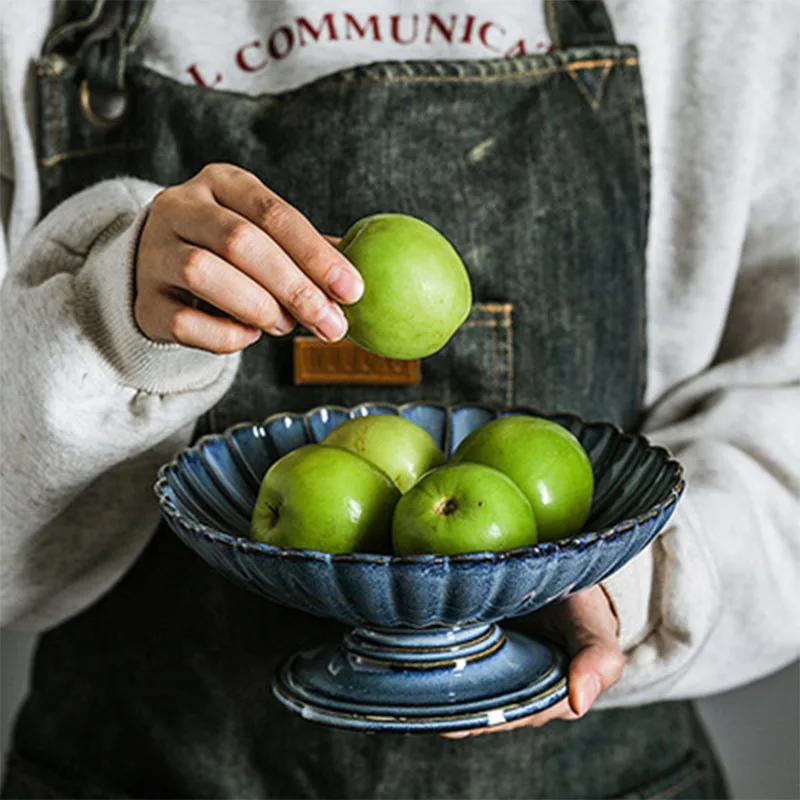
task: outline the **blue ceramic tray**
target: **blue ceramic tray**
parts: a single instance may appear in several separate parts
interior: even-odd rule
[[[249,521],[263,474],[277,458],[296,447],[319,440],[349,417],[371,414],[400,414],[425,428],[449,455],[469,432],[500,415],[541,415],[530,409],[495,410],[475,405],[452,407],[423,403],[395,406],[368,403],[351,409],[328,405],[303,414],[277,414],[258,424],[240,424],[221,434],[205,437],[162,467],[155,489],[163,515],[174,532],[209,564],[244,587],[282,604],[348,624],[354,629],[342,640],[286,657],[274,678],[274,692],[285,705],[313,721],[360,730],[449,731],[503,723],[548,707],[566,695],[566,658],[553,645],[500,628],[499,620],[525,615],[604,580],[650,543],[671,516],[684,489],[683,469],[664,448],[652,446],[644,437],[627,435],[610,423],[586,423],[571,415],[547,416],[575,433],[588,453],[595,473],[595,495],[585,532],[572,538],[499,553],[396,557],[368,554],[328,554],[314,551],[283,549],[249,540]]]

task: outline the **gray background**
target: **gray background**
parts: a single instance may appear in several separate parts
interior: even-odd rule
[[[703,700],[699,705],[724,764],[734,797],[738,800],[748,798],[763,800],[798,800],[800,794],[800,666],[796,663],[773,675],[743,688]],[[8,743],[10,727],[26,687],[33,638],[21,634],[6,632],[0,634],[0,741],[4,754]]]

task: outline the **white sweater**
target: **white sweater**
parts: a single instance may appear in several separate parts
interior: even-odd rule
[[[679,455],[688,472],[689,489],[669,529],[651,548],[606,582],[620,613],[626,662],[624,678],[600,703],[614,705],[704,695],[753,680],[797,658],[800,639],[800,385],[800,4],[794,0],[612,1],[609,5],[619,40],[640,47],[652,142],[653,189],[647,272],[648,339],[647,434]],[[239,359],[151,343],[135,327],[130,301],[135,235],[157,186],[129,178],[98,185],[67,201],[40,223],[30,72],[51,18],[51,0],[4,3],[2,41],[3,284],[0,295],[2,438],[2,501],[0,507],[2,610],[6,623],[44,631],[83,609],[112,587],[143,550],[159,519],[150,488],[158,466],[188,442],[195,420],[219,399],[233,379]],[[223,4],[158,0],[143,44],[147,65],[182,81],[254,94],[281,91],[356,63],[399,58],[478,58],[544,50],[549,44],[538,0],[463,3],[421,0],[411,9],[401,0],[328,0],[324,7],[307,0]],[[455,31],[448,37],[430,20],[432,12]],[[466,36],[467,14],[474,14],[473,35]]]

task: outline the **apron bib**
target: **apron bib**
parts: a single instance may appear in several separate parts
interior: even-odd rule
[[[326,233],[341,235],[356,219],[388,210],[419,216],[444,232],[463,256],[474,284],[475,306],[469,319],[444,350],[422,363],[422,382],[415,386],[294,385],[292,338],[263,337],[246,351],[233,388],[198,425],[199,434],[285,410],[303,411],[322,403],[434,401],[520,404],[610,420],[634,430],[641,407],[645,369],[644,275],[649,183],[647,128],[636,49],[617,44],[603,3],[544,2],[554,50],[546,55],[467,62],[384,62],[344,70],[287,93],[254,97],[179,84],[142,66],[135,48],[144,33],[149,3],[71,3],[74,19],[53,31],[38,66],[40,174],[44,211],[96,181],[128,174],[166,185],[184,182],[209,162],[228,161],[252,171]],[[451,742],[435,735],[370,735],[319,727],[285,711],[271,695],[270,678],[283,655],[339,631],[338,624],[278,606],[226,583],[162,525],[139,560],[107,597],[40,639],[31,693],[18,722],[4,797],[303,797],[338,798],[722,796],[708,748],[689,704],[592,713],[581,721]],[[114,110],[113,122],[98,110]]]

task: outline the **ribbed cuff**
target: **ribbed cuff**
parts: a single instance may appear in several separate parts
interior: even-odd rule
[[[218,378],[231,356],[222,356],[175,344],[156,343],[146,337],[136,325],[133,308],[136,253],[140,234],[149,210],[144,209],[136,214],[126,212],[112,222],[94,244],[76,280],[76,294],[77,312],[82,325],[124,385],[151,393],[166,394],[197,390],[210,385]]]
[[[603,583],[603,587],[607,592],[616,611],[619,623],[619,636],[620,648],[623,653],[630,649],[643,640],[650,632],[654,624],[650,615],[654,560],[652,545],[649,546]]]

